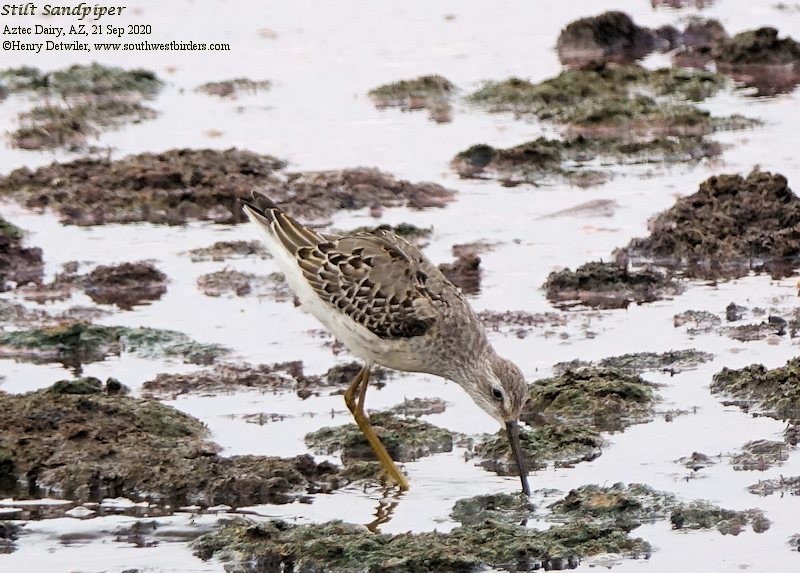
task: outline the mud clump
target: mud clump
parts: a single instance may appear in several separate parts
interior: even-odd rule
[[[463,178],[487,177],[500,180],[508,185],[523,183],[535,184],[555,177],[573,181],[583,186],[590,182],[603,183],[610,175],[584,168],[581,164],[599,159],[622,164],[688,162],[721,155],[721,146],[702,137],[687,137],[677,138],[663,137],[641,140],[631,140],[617,137],[605,138],[587,138],[580,135],[574,138],[562,140],[542,137],[510,148],[497,148],[484,144],[475,145],[457,154],[451,162],[451,167]]]
[[[133,306],[159,299],[166,291],[167,276],[151,263],[143,262],[136,262],[110,266],[102,265],[97,267],[84,278],[84,291],[96,304],[113,304],[124,310],[130,310]]]
[[[82,502],[98,502],[105,498],[125,497],[174,506],[196,504],[204,507],[223,504],[235,507],[263,503],[285,503],[318,491],[329,491],[339,486],[339,476],[336,467],[326,463],[316,464],[309,455],[286,459],[260,456],[221,457],[217,454],[218,446],[206,440],[207,430],[200,421],[158,402],[137,399],[112,392],[112,384],[101,387],[91,381],[64,382],[61,387],[14,395],[0,394],[0,407],[7,413],[0,422],[0,464],[9,478],[2,480],[3,494],[18,497],[54,497]]]
[[[525,466],[529,470],[544,469],[551,463],[558,467],[571,467],[583,461],[590,461],[600,456],[604,443],[598,431],[589,426],[581,424],[564,425],[560,424],[551,424],[529,429],[520,429],[520,443]],[[508,437],[505,431],[501,431],[496,434],[489,436],[475,446],[473,454],[478,458],[480,466],[499,475],[516,475],[518,471],[512,454]]]
[[[602,431],[620,431],[630,425],[650,421],[654,415],[654,406],[658,399],[655,392],[656,385],[646,381],[637,375],[610,368],[587,367],[568,371],[558,376],[537,381],[529,386],[529,399],[519,418],[529,424],[540,424],[589,425]]]
[[[8,196],[31,208],[52,208],[64,224],[93,225],[147,221],[160,224],[179,224],[194,220],[207,220],[227,224],[244,222],[246,218],[238,205],[238,199],[249,198],[253,190],[262,191],[294,216],[306,219],[319,219],[328,217],[337,210],[367,208],[376,204],[389,207],[406,206],[413,208],[442,207],[453,199],[455,192],[433,183],[412,184],[375,169],[360,168],[335,171],[296,173],[283,173],[284,162],[274,157],[233,149],[223,151],[178,149],[155,154],[150,152],[118,159],[82,159],[67,163],[56,163],[33,170],[21,167],[0,179],[0,196]]]
[[[613,262],[589,262],[573,271],[569,269],[551,272],[543,286],[549,301],[565,307],[580,305],[604,309],[625,308],[632,302],[638,303],[651,302],[680,292],[680,284],[654,268],[647,268],[637,271],[630,271],[626,265]]]
[[[43,270],[42,249],[34,247],[22,247],[22,240],[24,234],[22,230],[0,216],[0,292],[8,290],[14,286],[24,285],[29,283],[40,284],[42,280]]]
[[[619,11],[607,11],[597,16],[587,17],[571,22],[560,32],[556,45],[556,49],[561,63],[569,67],[590,68],[609,63],[630,63],[642,58],[657,48],[655,34],[649,29],[636,25],[628,15]]]
[[[683,504],[672,511],[670,517],[673,529],[711,529],[715,528],[724,535],[738,535],[749,524],[755,533],[761,533],[769,529],[771,523],[760,510],[754,509],[743,511],[729,510],[703,502],[694,502],[689,504]]]
[[[379,412],[370,414],[370,422],[392,458],[400,462],[412,461],[432,454],[452,451],[453,443],[453,433],[421,420],[399,418],[387,412]],[[348,465],[354,461],[374,461],[374,452],[356,424],[347,424],[342,426],[322,428],[305,436],[305,443],[314,453],[328,455],[341,452],[343,464]]]
[[[800,358],[792,358],[782,367],[769,369],[759,364],[753,364],[741,369],[724,368],[713,376],[710,386],[712,393],[728,395],[735,400],[731,402],[747,411],[758,412],[782,420],[800,420],[800,385],[797,380],[800,375]]]
[[[727,118],[715,118],[689,102],[703,100],[720,90],[726,84],[723,77],[709,72],[674,68],[667,68],[651,71],[636,65],[628,65],[589,70],[569,70],[539,83],[533,83],[517,77],[498,82],[485,82],[481,88],[468,97],[469,101],[492,112],[512,112],[519,115],[531,114],[543,121],[553,122],[565,127],[570,136],[583,135],[589,137],[622,137],[629,140],[669,136],[703,136],[719,129],[745,128],[753,123],[738,116]]]
[[[464,294],[471,295],[480,293],[480,284],[482,272],[480,266],[481,260],[479,255],[469,253],[459,257],[452,263],[443,263],[439,265],[439,269],[447,279],[460,289]]]
[[[212,96],[216,96],[222,98],[236,98],[236,96],[243,94],[256,94],[260,91],[265,91],[271,88],[271,83],[267,80],[254,80],[247,78],[236,78],[228,80],[209,82],[202,84],[195,89],[196,92]]]
[[[704,181],[697,192],[692,195],[678,199],[674,206],[653,218],[649,224],[651,233],[647,238],[634,239],[617,255],[629,259],[645,259],[666,267],[679,268],[685,276],[708,279],[742,276],[750,271],[766,271],[780,276],[796,266],[800,257],[800,239],[795,231],[800,222],[800,200],[788,186],[786,178],[781,175],[755,170],[745,178],[738,175],[717,175]]]
[[[197,343],[184,334],[174,331],[142,327],[136,328],[98,325],[82,322],[71,322],[49,327],[4,332],[0,332],[0,357],[39,363],[57,362],[80,371],[81,365],[104,360],[108,356],[129,352],[145,357],[172,357],[179,358],[188,363],[209,364],[228,351],[219,345]]]
[[[197,285],[200,291],[207,296],[216,297],[227,295],[241,297],[248,296],[267,297],[277,301],[293,300],[294,296],[286,282],[284,275],[276,272],[269,275],[261,275],[228,269],[201,275],[197,280]]]
[[[741,451],[731,456],[730,462],[734,470],[745,471],[764,471],[776,465],[781,465],[788,459],[790,447],[784,441],[760,440],[757,440],[748,442],[742,446]]]
[[[85,148],[89,138],[94,137],[106,129],[154,118],[158,114],[152,109],[142,104],[142,100],[154,97],[164,84],[153,72],[141,69],[125,70],[121,68],[93,63],[88,65],[77,65],[47,73],[31,67],[13,68],[0,72],[0,85],[8,85],[11,91],[18,93],[30,93],[43,98],[47,102],[19,114],[20,127],[9,135],[12,145],[24,149],[52,149],[61,147],[73,150]],[[63,101],[64,105],[49,103],[53,101]]]
[[[552,519],[559,522],[563,521],[588,520],[595,525],[614,525],[628,532],[645,522],[667,517],[678,504],[675,496],[669,493],[655,490],[647,485],[632,483],[628,485],[617,483],[612,486],[586,485],[572,490],[562,499],[548,506],[552,513]]]
[[[191,261],[196,262],[215,261],[219,262],[231,259],[254,257],[262,259],[269,259],[271,256],[261,240],[236,240],[234,241],[219,241],[207,247],[196,248],[188,251]]]
[[[721,318],[712,312],[705,310],[688,310],[673,316],[673,326],[677,328],[684,326],[688,334],[693,335],[705,333],[712,331],[722,323]]]
[[[306,571],[354,573],[368,570],[372,573],[398,573],[402,571],[421,571],[441,573],[456,571],[471,571],[489,568],[509,571],[575,568],[582,557],[603,553],[611,553],[634,557],[649,555],[651,551],[649,544],[639,538],[632,538],[619,529],[586,525],[564,525],[540,531],[513,524],[504,524],[490,520],[472,525],[457,527],[447,533],[432,532],[391,535],[370,533],[366,528],[337,521],[310,525],[294,525],[278,520],[258,523],[242,520],[235,520],[223,524],[216,532],[202,536],[194,544],[194,554],[203,559],[219,558],[233,572],[249,571],[255,562],[264,571],[302,570]]]
[[[399,108],[404,111],[427,109],[432,120],[441,123],[450,122],[452,109],[450,100],[455,90],[455,85],[444,77],[437,75],[427,75],[412,79],[399,81],[379,86],[371,90],[368,94],[375,106],[379,109],[394,107]]]

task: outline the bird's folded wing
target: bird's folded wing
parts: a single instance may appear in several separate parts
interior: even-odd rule
[[[305,277],[319,296],[344,314],[379,337],[385,339],[409,338],[425,334],[435,322],[436,311],[428,283],[433,266],[426,262],[417,248],[390,232],[379,230],[352,234],[298,249],[296,256]]]

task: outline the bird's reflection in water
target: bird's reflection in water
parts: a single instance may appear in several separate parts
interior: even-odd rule
[[[404,493],[395,487],[388,487],[382,490],[383,495],[379,500],[374,512],[375,518],[370,522],[365,525],[370,532],[375,533],[380,533],[380,526],[390,521],[397,506]]]

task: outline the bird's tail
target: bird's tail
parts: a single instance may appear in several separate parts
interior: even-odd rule
[[[261,193],[253,192],[250,200],[240,199],[243,210],[250,220],[258,225],[270,235],[279,241],[282,246],[294,254],[302,247],[314,246],[324,241],[323,237],[318,233],[303,225],[287,214],[270,199]]]

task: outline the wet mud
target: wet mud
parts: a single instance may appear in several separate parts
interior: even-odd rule
[[[201,275],[197,280],[198,289],[204,294],[211,297],[230,296],[242,297],[247,296],[265,297],[278,301],[289,301],[294,299],[294,295],[291,291],[283,274],[277,272],[266,275],[260,275],[228,269],[227,269]]]

